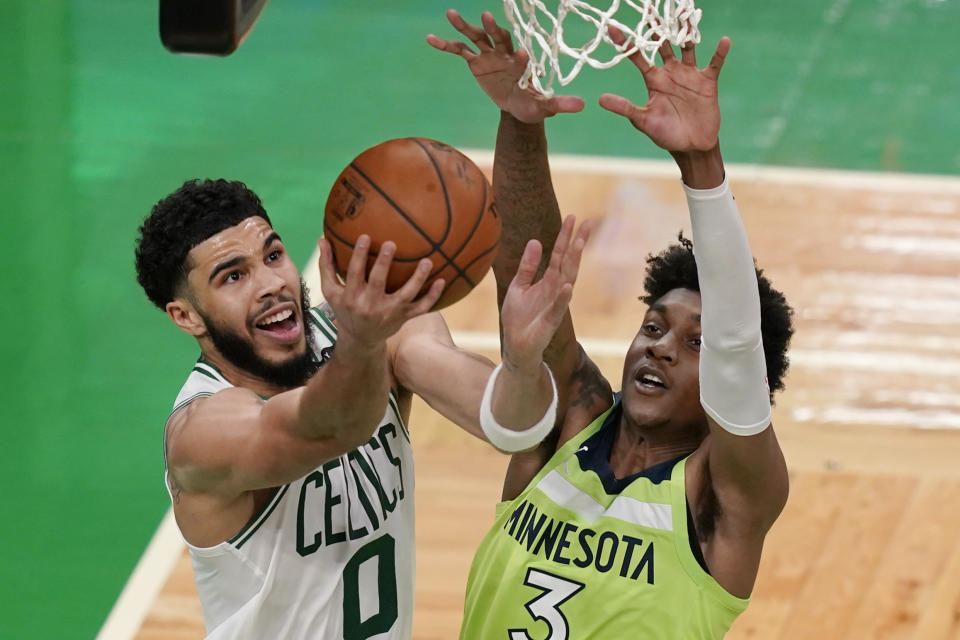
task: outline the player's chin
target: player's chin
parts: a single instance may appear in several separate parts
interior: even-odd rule
[[[296,344],[271,345],[257,344],[256,353],[258,358],[274,367],[284,367],[304,358],[308,350],[308,347],[305,340]]]
[[[653,426],[668,422],[674,412],[675,404],[667,393],[651,394],[640,389],[626,388],[622,392],[623,409],[633,424]]]

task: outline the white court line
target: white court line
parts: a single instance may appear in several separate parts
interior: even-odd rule
[[[855,190],[871,190],[883,193],[916,193],[926,195],[960,195],[960,178],[954,176],[794,168],[730,163],[725,165],[733,182]],[[180,555],[183,545],[173,520],[172,511],[168,511],[101,630],[97,640],[126,640],[133,638]],[[554,172],[575,172],[623,177],[679,178],[679,172],[673,161],[562,154],[550,154],[550,164]],[[889,367],[903,364],[902,354],[896,358],[851,352],[795,352],[791,353],[794,366],[816,366],[826,368],[851,367]],[[499,351],[499,338],[494,334],[459,332],[453,336],[459,345],[469,349]],[[630,341],[584,338],[582,342],[586,351],[595,355],[624,356]],[[321,299],[317,266],[317,255],[315,250],[302,273],[315,303]],[[931,364],[934,370],[960,372],[960,361],[942,362],[937,366],[934,359],[918,359],[910,364],[928,373]],[[461,150],[482,167],[491,167],[494,153],[489,150],[465,149]]]
[[[750,164],[724,163],[731,181],[838,188],[847,190],[866,189],[887,193],[916,192],[931,195],[960,195],[960,176],[829,169],[813,169]],[[645,159],[567,154],[549,154],[551,170],[601,174],[622,177],[680,178],[679,171],[672,160]],[[493,150],[460,149],[482,168],[492,166]]]
[[[850,0],[834,0],[823,14],[820,26],[816,28],[805,53],[796,57],[797,63],[796,69],[784,93],[776,114],[767,121],[766,130],[757,141],[761,149],[768,150],[780,142],[788,122],[803,93],[803,89],[823,55],[825,41],[833,37],[837,26],[843,18],[850,4]]]
[[[172,509],[168,509],[164,517],[130,577],[97,636],[97,640],[129,640],[135,637],[149,610],[176,564],[185,546],[178,532]]]
[[[732,182],[754,183],[787,186],[802,186],[851,190],[869,190],[884,193],[915,193],[925,195],[960,195],[960,177],[943,175],[800,168],[770,166],[751,164],[725,163],[726,168]],[[551,169],[555,172],[572,172],[623,177],[650,178],[679,178],[679,171],[673,161],[664,160],[566,154],[550,154]],[[302,273],[314,303],[321,299],[319,275],[316,265],[319,257],[315,248]],[[494,154],[492,150],[474,149],[460,149],[480,167],[492,167]]]
[[[951,377],[960,375],[960,358],[955,357],[914,355],[897,352],[815,349],[791,349],[788,354],[791,367],[824,370],[847,370]],[[590,357],[625,357],[630,344],[629,340],[585,337],[578,340]],[[491,332],[454,331],[452,335],[455,343],[461,348],[488,352],[498,352],[500,347],[499,335]]]

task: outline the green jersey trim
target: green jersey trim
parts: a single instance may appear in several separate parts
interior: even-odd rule
[[[315,307],[311,309],[309,314],[313,325],[321,332],[324,334],[331,343],[335,343],[338,330],[332,322]]]
[[[390,389],[388,396],[388,403],[395,413],[398,419],[403,434],[409,443],[410,441],[410,436],[398,404],[398,400],[393,389]]]
[[[226,384],[230,384],[217,367],[201,356],[201,358],[196,362],[193,370],[198,372],[216,381]]]
[[[250,521],[232,538],[227,542],[234,545],[238,549],[250,539],[269,517],[276,508],[282,498],[289,488],[289,484],[281,487],[267,504],[262,507],[259,513],[251,517]]]
[[[215,394],[209,392],[199,392],[184,400],[180,403],[174,407],[168,416],[168,420],[175,413],[201,397],[209,397]]]

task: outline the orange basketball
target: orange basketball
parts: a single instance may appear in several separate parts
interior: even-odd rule
[[[446,307],[464,297],[487,273],[496,255],[501,229],[493,204],[492,188],[479,168],[463,154],[446,144],[425,138],[405,138],[386,141],[361,153],[339,175],[326,202],[323,234],[331,244],[338,273],[344,275],[357,238],[366,232],[371,238],[371,254],[367,266],[369,270],[381,245],[388,240],[398,245],[386,283],[388,291],[395,290],[410,278],[420,259],[431,258],[434,267],[423,291],[438,277],[446,281],[445,289],[434,309]]]

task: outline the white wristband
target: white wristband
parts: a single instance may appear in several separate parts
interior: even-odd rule
[[[527,450],[540,443],[552,431],[556,418],[558,401],[557,388],[550,368],[544,363],[551,383],[553,398],[543,418],[537,423],[522,431],[511,430],[499,424],[495,419],[492,413],[492,397],[496,379],[502,367],[502,363],[494,368],[488,380],[482,399],[480,407],[480,423],[483,431],[490,443],[499,450],[512,453]]]

